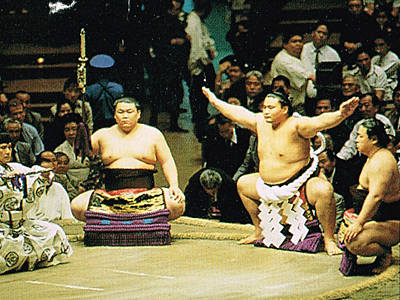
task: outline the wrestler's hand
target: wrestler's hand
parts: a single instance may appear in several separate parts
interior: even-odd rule
[[[352,224],[351,224],[348,228],[344,236],[344,242],[347,243],[351,242],[362,230],[363,225],[362,225],[357,222],[356,222]]]
[[[208,88],[206,87],[202,87],[202,91],[205,96],[206,96],[209,101],[211,105],[215,106],[216,103],[218,99],[217,98],[213,92]]]
[[[359,98],[357,97],[352,97],[352,98],[344,102],[340,105],[339,110],[344,119],[345,118],[346,118],[353,114],[358,105],[359,101]]]
[[[169,194],[170,198],[179,203],[183,203],[185,201],[185,197],[183,193],[179,188],[178,186],[170,186],[169,189]]]

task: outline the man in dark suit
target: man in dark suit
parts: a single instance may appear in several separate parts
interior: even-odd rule
[[[346,171],[346,162],[337,163],[336,157],[333,151],[326,149],[322,153],[318,155],[319,161],[319,166],[324,174],[332,185],[334,189],[334,192],[344,197],[346,209],[353,208],[353,204],[352,197],[350,193],[350,186],[356,184],[358,179]]]
[[[221,169],[226,172],[229,176],[233,177],[233,176],[243,161],[244,159],[249,145],[250,131],[237,126],[231,121],[220,114],[219,114],[210,120],[211,125],[209,126],[208,133],[202,144],[202,150],[204,162],[206,167],[212,167]]]
[[[201,218],[217,218],[221,221],[226,222],[251,223],[250,217],[242,203],[237,192],[236,185],[232,179],[222,170],[214,168],[203,168],[194,174],[189,180],[184,192],[185,196],[186,209],[184,214],[185,216]]]
[[[31,144],[21,141],[21,125],[19,121],[11,118],[4,119],[3,125],[5,130],[9,135],[12,145],[12,162],[17,162],[23,165],[30,167],[35,163],[35,157],[32,151]]]

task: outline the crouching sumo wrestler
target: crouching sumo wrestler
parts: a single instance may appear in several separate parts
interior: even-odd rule
[[[155,128],[138,123],[141,112],[139,104],[134,98],[125,97],[117,100],[115,104],[115,119],[117,124],[109,128],[104,128],[95,132],[92,137],[93,155],[99,155],[105,167],[102,173],[105,190],[88,190],[72,200],[71,204],[72,212],[77,219],[85,221],[85,211],[89,208],[93,210],[115,213],[142,213],[167,208],[170,212],[167,219],[172,220],[177,218],[183,214],[185,206],[184,201],[184,195],[178,187],[177,169],[169,148],[161,132]],[[155,164],[159,162],[169,185],[169,189],[154,189],[154,182],[153,175],[156,171]],[[116,195],[120,196],[118,202],[109,202]],[[141,189],[138,194],[137,188]]]
[[[245,207],[248,211],[255,227],[255,233],[238,243],[243,244],[252,244],[261,239],[264,245],[284,249],[286,237],[281,221],[292,226],[287,230],[292,234],[290,250],[307,251],[315,251],[307,244],[304,249],[297,249],[293,245],[298,246],[300,241],[304,241],[308,233],[312,233],[313,229],[307,228],[306,223],[310,215],[306,212],[313,206],[319,221],[324,229],[324,249],[330,255],[341,253],[334,240],[334,233],[336,213],[333,189],[329,182],[317,176],[318,158],[310,154],[310,139],[320,131],[336,126],[353,113],[358,104],[358,98],[353,98],[341,104],[340,109],[335,112],[325,113],[314,118],[292,116],[293,110],[290,100],[284,93],[276,92],[267,95],[264,101],[262,113],[253,113],[242,107],[231,105],[216,98],[214,94],[207,88],[203,88],[204,93],[212,105],[228,118],[243,125],[257,134],[258,139],[259,173],[245,175],[240,178],[237,184],[239,194]],[[302,192],[308,201],[295,200],[291,203]],[[312,227],[318,228],[318,225]]]

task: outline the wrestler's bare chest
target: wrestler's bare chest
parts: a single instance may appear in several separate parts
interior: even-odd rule
[[[135,136],[115,137],[115,136],[100,140],[100,155],[103,161],[106,166],[116,168],[153,168],[156,162],[155,147],[151,140],[142,136]]]

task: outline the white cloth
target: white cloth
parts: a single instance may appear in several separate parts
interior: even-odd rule
[[[206,51],[210,51],[217,55],[217,52],[215,46],[215,41],[212,39],[207,27],[195,11],[191,11],[187,17],[187,26],[185,30],[190,37],[191,48],[188,63],[188,67],[192,75],[199,75],[203,70],[204,65],[207,65],[209,57]]]
[[[41,220],[26,218],[30,214],[30,210],[36,206],[36,199],[33,195],[32,190],[32,183],[37,179],[38,175],[27,176],[27,197],[24,199],[24,192],[25,188],[23,182],[19,180],[19,185],[13,184],[13,180],[4,178],[5,171],[16,171],[22,173],[34,171],[17,163],[11,163],[4,166],[0,166],[0,174],[2,175],[0,181],[0,212],[1,216],[0,227],[0,274],[4,273],[11,270],[18,270],[27,262],[28,269],[31,270],[37,267],[42,267],[56,264],[62,261],[66,257],[72,256],[73,251],[64,232],[60,226]],[[8,219],[11,213],[13,222]]]
[[[293,106],[296,106],[300,104],[304,104],[305,100],[306,91],[307,83],[307,79],[313,72],[308,71],[304,63],[298,58],[291,55],[283,48],[275,57],[272,63],[270,72],[268,78],[269,83],[271,84],[273,78],[279,75],[283,75],[289,79],[291,84],[290,92],[290,96],[293,98],[292,103]]]
[[[312,175],[318,169],[318,157],[312,153],[312,162],[310,167],[299,177],[287,185],[281,186],[270,186],[264,183],[260,177],[257,182],[256,188],[261,201],[259,208],[260,212],[258,216],[260,219],[260,225],[264,237],[263,242],[268,248],[271,244],[278,248],[282,245],[286,237],[280,231],[284,228],[280,223],[284,215],[286,218],[286,223],[291,225],[289,231],[292,235],[291,242],[295,244],[304,239],[309,231],[305,224],[307,220],[304,216],[304,210],[301,206],[302,200],[298,197],[300,188]],[[292,204],[288,200],[297,195],[297,197]]]
[[[337,155],[337,157],[343,160],[348,160],[355,156],[358,152],[356,145],[356,140],[359,127],[361,126],[364,120],[361,120],[355,124],[349,138],[345,143]],[[385,116],[381,114],[377,113],[375,116],[375,118],[381,121],[384,125],[385,126],[385,130],[388,135],[395,136],[395,132],[394,128],[389,119]]]
[[[50,186],[46,186],[46,182],[39,178],[34,182],[44,188],[39,188],[34,191],[35,201],[36,204],[35,208],[30,210],[31,215],[29,215],[26,217],[50,222],[55,220],[68,219],[74,219],[71,211],[70,200],[67,193],[61,184],[52,181]]]
[[[302,51],[301,58],[305,66],[307,71],[315,75],[316,75],[316,62],[317,50],[313,42],[310,42],[305,44]],[[341,60],[340,56],[333,48],[328,45],[325,45],[318,49],[318,63],[325,62],[340,62]],[[308,97],[313,98],[317,97],[317,91],[313,82],[310,80],[307,85],[307,89],[306,92]]]

